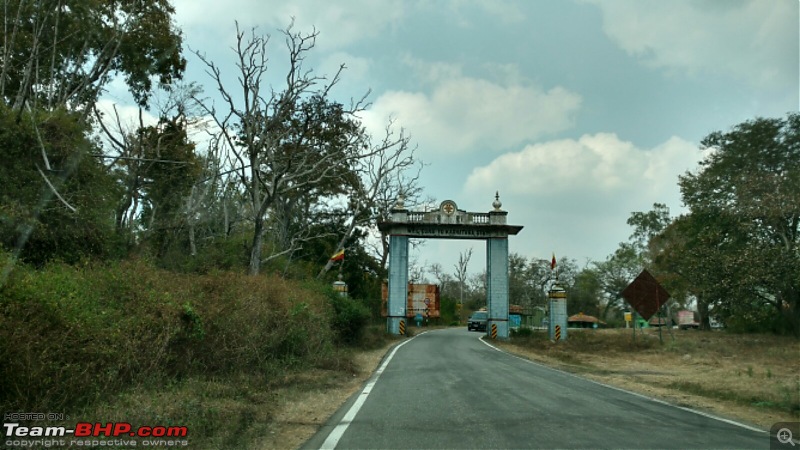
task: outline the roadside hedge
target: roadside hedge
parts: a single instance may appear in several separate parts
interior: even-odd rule
[[[39,270],[19,265],[0,288],[0,403],[0,410],[9,411],[59,410],[87,404],[119,391],[144,384],[170,383],[191,376],[213,377],[240,373],[272,377],[291,367],[329,365],[337,343],[360,335],[366,321],[357,302],[338,298],[323,287],[305,287],[271,276],[252,276],[231,272],[216,272],[203,275],[181,274],[158,269],[147,261],[136,260],[103,264],[75,266],[64,264],[51,264]]]

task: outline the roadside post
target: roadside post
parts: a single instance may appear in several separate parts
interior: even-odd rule
[[[632,308],[634,313],[633,316],[633,338],[635,342],[636,325],[638,321],[637,315],[642,317],[645,321],[649,321],[652,316],[660,311],[661,307],[666,303],[670,295],[645,268],[622,292],[622,296]],[[661,330],[659,325],[659,336],[661,341]]]
[[[657,315],[659,327],[659,340],[662,345],[663,343],[662,329],[665,325],[666,327],[666,322],[663,318],[663,316],[660,308],[657,314]]]
[[[567,340],[567,329],[568,321],[566,301],[567,302],[565,289],[556,282],[548,293],[549,301],[550,320],[548,324],[550,340],[556,341]]]
[[[344,297],[348,297],[348,288],[347,284],[343,281],[343,277],[341,273],[339,273],[337,281],[332,283],[333,288],[340,296]]]

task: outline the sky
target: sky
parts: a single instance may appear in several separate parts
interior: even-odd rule
[[[243,29],[271,35],[269,82],[280,87],[287,52],[278,31],[294,20],[295,31],[319,31],[316,46],[305,64],[317,73],[331,75],[342,62],[347,67],[332,96],[343,103],[369,92],[370,107],[361,114],[364,125],[378,136],[390,118],[410,135],[418,158],[426,164],[419,179],[426,195],[439,202],[449,199],[466,211],[488,212],[497,191],[510,224],[525,226],[519,235],[510,237],[510,250],[528,258],[570,257],[580,264],[604,260],[633,232],[625,222],[633,211],[649,211],[655,202],[665,203],[674,216],[684,212],[677,183],[679,175],[699,169],[702,137],[757,117],[783,117],[800,107],[798,0],[518,0],[483,0],[387,1],[382,0],[174,0],[176,25],[182,29],[188,63],[185,79],[203,85],[210,99],[217,94],[195,50],[223,67],[223,77],[231,87],[236,83],[234,66],[235,22]],[[482,241],[429,240],[411,252],[413,261],[420,266],[438,262],[451,273],[461,251],[475,247],[469,271],[483,271],[486,247]]]

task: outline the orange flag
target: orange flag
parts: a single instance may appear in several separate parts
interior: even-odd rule
[[[344,259],[344,249],[341,250],[332,256],[331,256],[330,260],[335,261],[340,261]]]

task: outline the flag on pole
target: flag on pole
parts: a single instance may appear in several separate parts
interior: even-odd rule
[[[341,250],[330,257],[330,260],[335,261],[340,261],[344,259],[344,249]]]
[[[554,270],[556,266],[556,258],[553,252],[551,263],[551,270]]]

